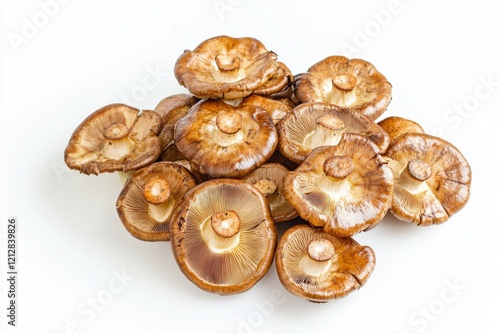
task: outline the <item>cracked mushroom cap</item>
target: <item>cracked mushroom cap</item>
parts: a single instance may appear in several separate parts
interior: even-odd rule
[[[267,199],[270,207],[273,219],[277,223],[291,220],[299,216],[294,207],[285,198],[283,194],[283,179],[289,171],[286,167],[278,163],[273,163],[269,162],[264,164],[251,173],[246,177],[243,180],[257,188]]]
[[[277,145],[277,131],[270,116],[265,110],[258,107],[249,105],[241,106],[232,106],[221,100],[205,100],[194,106],[188,114],[178,122],[175,128],[175,136],[174,140],[179,152],[189,160],[193,170],[213,178],[241,178],[260,166],[272,155]]]
[[[161,144],[158,135],[162,126],[162,119],[156,112],[147,110],[143,111],[123,104],[110,104],[92,113],[75,129],[64,152],[65,162],[69,168],[78,170],[84,174],[93,174],[97,175],[101,173],[120,171],[125,173],[140,168],[153,162],[157,159],[161,151]]]
[[[355,133],[365,136],[376,144],[381,152],[385,151],[389,144],[389,137],[383,129],[367,117],[359,113],[347,108],[340,108],[330,104],[322,103],[303,103],[284,116],[277,126],[278,136],[279,140],[278,145],[278,150],[289,159],[297,163],[301,163],[314,148],[321,146],[334,146],[338,144],[345,133]]]
[[[341,298],[362,287],[367,281],[374,269],[376,262],[375,254],[370,247],[359,245],[353,238],[342,238],[333,236],[325,232],[320,228],[314,227],[303,223],[294,226],[285,231],[278,244],[275,257],[278,276],[280,281],[287,291],[295,295],[313,302],[326,302],[333,299]]]
[[[382,74],[370,63],[361,59],[351,59],[341,56],[330,56],[320,61],[308,69],[306,73],[301,74],[297,76],[295,95],[302,103],[311,102],[321,102],[333,104],[342,107],[347,107],[357,111],[367,116],[374,121],[377,118],[387,109],[392,97],[392,86]]]
[[[470,197],[471,173],[471,167],[459,150],[450,143],[440,138],[426,134],[417,134],[413,133],[400,135],[393,141],[384,156],[393,172],[395,181],[391,211],[396,218],[422,226],[426,226],[445,222],[454,214],[464,207]]]
[[[175,259],[184,275],[202,290],[223,295],[236,294],[248,290],[260,280],[270,268],[273,258],[277,240],[277,232],[266,198],[253,186],[240,180],[230,179],[218,179],[205,182],[190,190],[177,208],[171,223],[171,243]]]
[[[389,136],[391,142],[392,141],[399,136],[406,133],[425,133],[423,127],[418,123],[412,120],[405,118],[397,116],[390,116],[376,123],[385,130]]]
[[[315,226],[323,227],[326,232],[339,237],[348,237],[360,232],[375,227],[386,214],[391,204],[394,182],[391,170],[378,152],[378,148],[368,139],[356,134],[345,134],[343,140],[336,146],[325,146],[314,149],[297,169],[289,173],[284,179],[284,197],[289,200],[302,218]]]
[[[127,180],[117,200],[116,206],[118,214],[123,224],[130,234],[141,240],[150,241],[166,241],[170,240],[170,220],[176,207],[180,202],[185,193],[190,189],[196,186],[196,181],[187,169],[177,164],[169,162],[157,162],[138,170]]]
[[[245,97],[260,89],[265,93],[269,93],[269,87],[265,86],[281,68],[275,53],[268,51],[262,43],[256,39],[248,37],[236,38],[225,36],[218,36],[206,40],[200,44],[192,51],[187,50],[177,59],[174,69],[174,74],[180,85],[184,86],[195,96],[199,98],[216,98],[233,100]],[[275,82],[271,91],[281,89]],[[283,85],[286,85],[285,79]]]

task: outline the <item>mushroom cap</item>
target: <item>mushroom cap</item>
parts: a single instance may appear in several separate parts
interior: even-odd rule
[[[200,100],[189,94],[175,94],[162,99],[157,105],[154,110],[156,112],[161,116],[163,123],[162,129],[159,135],[162,145],[162,151],[166,149],[167,145],[174,139],[174,126],[180,119],[186,115],[191,107]]]
[[[376,262],[374,251],[369,246],[362,246],[350,237],[344,238],[332,236],[321,229],[304,223],[300,223],[286,230],[279,240],[275,257],[278,276],[281,283],[290,293],[313,302],[326,302],[333,299],[341,298],[362,287],[367,281],[374,269]],[[326,258],[318,260],[311,256],[310,246],[317,242],[322,249],[325,243],[333,249],[333,257],[330,251]]]
[[[268,81],[260,87],[253,92],[253,94],[264,96],[273,97],[278,97],[290,94],[292,88],[293,91],[293,83],[294,77],[290,69],[282,62],[277,61],[279,68]]]
[[[218,179],[207,181],[188,191],[172,217],[171,230],[171,243],[175,259],[181,270],[187,278],[201,289],[210,292],[225,295],[240,293],[249,289],[259,281],[269,269],[272,263],[277,240],[277,232],[266,198],[253,186],[240,180],[230,179]],[[218,234],[213,220],[220,223],[220,213],[230,213],[239,217],[239,229],[231,236],[225,237]]]
[[[265,181],[268,181],[272,186],[274,183],[274,188],[266,192],[266,188],[263,193],[266,197],[269,204],[273,219],[276,223],[280,222],[289,221],[299,216],[294,207],[285,198],[283,194],[283,180],[289,171],[286,167],[278,163],[267,162],[255,170],[243,179],[246,182],[253,185],[261,185],[265,188]]]
[[[307,72],[296,76],[295,84],[296,88],[295,93],[297,98],[303,103],[310,102],[321,102],[333,104],[342,107],[347,107],[357,111],[365,115],[374,120],[380,116],[387,108],[392,98],[392,86],[382,74],[370,63],[361,59],[351,59],[341,56],[330,56],[318,62],[309,68]]]
[[[289,200],[302,218],[315,226],[323,227],[330,234],[341,237],[348,237],[376,226],[386,214],[391,204],[394,182],[392,173],[385,161],[378,152],[377,146],[367,138],[356,134],[345,134],[341,142],[336,146],[325,146],[314,149],[307,157],[302,164],[284,178],[284,197]]]
[[[275,125],[288,113],[293,109],[288,105],[277,100],[272,99],[253,94],[243,99],[239,105],[243,106],[244,105],[251,105],[259,107],[267,111],[271,117]]]
[[[382,153],[386,150],[390,142],[389,137],[384,130],[369,118],[359,113],[347,108],[341,108],[330,104],[317,102],[315,103],[305,103],[301,104],[285,115],[277,125],[278,137],[278,150],[289,159],[297,163],[301,163],[314,148],[327,145],[334,146],[339,143],[344,133],[356,133],[365,136],[374,142]],[[322,115],[330,115],[332,120],[338,119],[337,124],[322,126],[321,119]]]
[[[162,119],[156,112],[147,110],[143,111],[124,104],[112,104],[101,108],[90,115],[75,129],[64,152],[65,162],[69,168],[78,170],[84,174],[93,174],[97,175],[101,173],[118,171],[127,172],[143,167],[155,161],[161,153],[161,144],[158,135],[162,126]]]
[[[178,149],[190,162],[193,170],[213,178],[241,178],[260,166],[272,155],[277,145],[277,131],[269,114],[263,109],[252,105],[236,106],[229,105],[221,100],[205,100],[195,105],[187,115],[178,122],[175,128],[175,143]]]
[[[418,123],[412,120],[405,118],[397,116],[392,116],[385,118],[377,123],[381,127],[386,131],[389,136],[391,142],[397,137],[403,134],[408,133],[425,133],[423,127]]]
[[[127,181],[124,185],[116,203],[116,208],[119,216],[123,224],[130,234],[141,240],[150,241],[166,241],[170,240],[170,220],[175,209],[182,199],[185,193],[190,189],[196,186],[196,181],[187,169],[177,164],[170,162],[155,162],[136,171]],[[165,194],[168,198],[159,198],[163,195],[160,189],[144,190],[152,185],[157,187],[161,185],[169,190]],[[158,201],[154,202],[150,197],[157,197]],[[167,187],[162,183],[166,181]]]
[[[400,220],[411,222],[421,226],[426,226],[445,222],[454,214],[464,207],[470,197],[471,173],[470,165],[458,149],[450,143],[440,138],[426,134],[414,133],[399,135],[390,145],[384,156],[394,175],[394,195],[391,208],[391,212]]]
[[[195,96],[199,98],[219,98],[231,100],[245,97],[260,89],[265,93],[272,90],[264,85],[272,78],[278,70],[282,68],[276,60],[276,54],[267,50],[261,42],[254,38],[247,37],[237,38],[226,36],[217,36],[204,41],[192,51],[187,50],[177,59],[174,69],[175,76],[179,83],[186,88]]]

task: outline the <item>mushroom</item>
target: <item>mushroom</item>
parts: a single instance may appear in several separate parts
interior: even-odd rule
[[[196,104],[187,115],[178,122],[175,128],[175,135],[174,140],[179,152],[189,160],[193,170],[213,178],[241,178],[260,166],[273,154],[277,144],[277,131],[269,114],[263,109],[252,105],[236,106],[230,105],[221,100],[205,100]]]
[[[69,168],[78,170],[82,173],[97,175],[101,173],[118,171],[126,173],[150,164],[157,159],[161,151],[161,145],[158,137],[162,124],[161,118],[156,112],[147,110],[141,112],[137,109],[124,104],[112,104],[101,108],[90,115],[75,129],[64,152],[65,162]]]
[[[165,150],[168,145],[174,138],[174,126],[180,119],[186,115],[191,107],[200,100],[189,94],[175,94],[162,99],[155,108],[154,111],[158,113],[162,117],[163,123],[163,127],[159,135],[162,145],[162,151]]]
[[[268,162],[264,164],[248,175],[243,180],[257,188],[266,198],[269,204],[273,220],[277,223],[291,220],[299,216],[294,207],[286,200],[283,194],[283,179],[289,170],[281,164]]]
[[[375,227],[386,214],[391,204],[394,182],[392,174],[384,159],[380,156],[377,146],[367,138],[356,134],[345,134],[341,142],[336,146],[324,146],[314,149],[299,167],[285,176],[284,181],[284,194],[286,199],[291,202],[302,218],[315,226],[323,227],[325,231],[335,236],[348,237],[360,232]]]
[[[206,40],[200,44],[192,51],[187,50],[177,59],[174,69],[175,76],[179,83],[186,88],[195,96],[199,98],[216,98],[232,100],[243,98],[251,94],[255,91],[261,89],[263,93],[269,93],[273,91],[278,91],[287,84],[287,80],[278,80],[274,79],[277,72],[286,73],[277,61],[277,54],[267,50],[261,42],[254,38],[247,37],[237,38],[226,36],[218,36]],[[272,86],[265,86],[271,82]]]
[[[248,290],[260,280],[269,269],[273,259],[277,240],[277,231],[266,198],[253,186],[240,180],[232,179],[219,179],[207,181],[188,191],[172,217],[171,232],[173,254],[180,269],[187,278],[202,290],[223,295],[240,293]]]
[[[279,68],[270,80],[269,80],[263,85],[254,91],[253,94],[265,96],[273,98],[276,97],[288,96],[293,90],[293,82],[294,78],[292,73],[288,67],[282,62],[278,62]]]
[[[382,74],[370,63],[361,59],[351,59],[341,56],[330,56],[318,62],[309,68],[307,72],[297,75],[295,83],[296,87],[295,93],[298,99],[303,103],[310,102],[321,102],[333,104],[340,107],[348,107],[365,115],[374,120],[380,116],[387,108],[392,98],[392,86]]]
[[[170,162],[155,162],[136,171],[126,182],[116,202],[116,208],[119,216],[123,224],[130,234],[141,240],[150,241],[166,241],[170,240],[170,220],[176,207],[182,199],[185,193],[196,185],[196,181],[187,169],[177,164]]]
[[[405,118],[397,116],[391,116],[382,120],[377,123],[380,127],[386,131],[389,136],[391,142],[397,137],[403,134],[408,133],[426,133],[420,124],[412,120]]]
[[[362,246],[350,237],[344,238],[336,237],[327,233],[320,228],[311,226],[302,222],[286,230],[279,241],[275,255],[277,272],[280,281],[286,290],[295,295],[313,302],[326,302],[333,299],[341,298],[362,287],[367,281],[374,269],[376,262],[374,251],[368,246]]]
[[[271,117],[275,126],[292,108],[286,104],[276,100],[264,97],[257,95],[253,94],[243,99],[239,105],[251,105],[259,107],[267,111]]]
[[[394,195],[390,211],[400,220],[414,223],[421,226],[426,226],[445,222],[454,214],[464,207],[470,197],[471,169],[469,163],[457,148],[450,143],[440,138],[426,134],[416,133],[409,133],[398,136],[390,145],[384,156],[394,175],[395,182],[394,189]]]
[[[340,108],[331,104],[321,103],[303,103],[284,116],[281,121],[277,124],[277,128],[279,139],[278,146],[278,150],[289,159],[300,164],[314,148],[327,145],[334,146],[338,144],[345,133],[356,133],[366,136],[376,144],[381,152],[385,151],[389,144],[389,138],[386,132],[374,122],[367,117],[359,113],[346,108]]]

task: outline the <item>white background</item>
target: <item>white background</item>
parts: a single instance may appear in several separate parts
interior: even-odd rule
[[[498,314],[499,284],[498,219],[498,112],[500,104],[500,50],[498,36],[500,23],[494,1],[273,1],[227,0],[169,1],[81,1],[32,0],[26,1],[0,1],[0,113],[1,206],[0,243],[0,333],[318,333],[499,333]],[[287,293],[280,284],[274,266],[256,286],[240,295],[222,297],[201,291],[184,277],[175,264],[169,243],[149,243],[137,240],[124,229],[115,211],[115,200],[122,186],[116,174],[88,176],[66,169],[62,153],[74,129],[90,113],[107,104],[121,101],[142,109],[154,108],[158,101],[168,95],[187,92],[176,81],[172,73],[175,60],[186,49],[192,49],[207,38],[220,34],[257,37],[297,74],[329,55],[339,54],[371,61],[393,84],[393,100],[384,116],[398,115],[418,121],[431,134],[439,134],[459,148],[472,166],[473,176],[471,198],[466,207],[443,225],[423,228],[397,221],[389,215],[376,229],[356,236],[357,241],[373,248],[378,258],[375,270],[363,288],[342,299],[316,305]],[[18,246],[17,327],[7,326],[6,235],[7,217],[18,218]]]

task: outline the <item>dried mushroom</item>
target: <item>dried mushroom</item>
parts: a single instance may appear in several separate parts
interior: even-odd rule
[[[293,108],[277,100],[272,99],[253,94],[243,99],[239,105],[251,105],[259,107],[267,111],[271,117],[275,125]]]
[[[324,146],[314,149],[307,157],[302,164],[284,178],[284,194],[286,199],[291,202],[302,218],[315,226],[323,227],[325,231],[335,236],[348,237],[376,226],[386,214],[391,204],[394,182],[391,170],[378,152],[378,148],[368,138],[355,134],[345,134],[341,142],[336,146]]]
[[[391,141],[403,134],[408,133],[426,133],[420,124],[412,120],[405,118],[397,116],[390,116],[376,123],[387,132]]]
[[[273,79],[277,73],[286,73],[277,61],[277,54],[267,50],[261,42],[254,38],[245,37],[241,38],[235,38],[227,36],[217,36],[204,41],[192,51],[186,50],[176,61],[174,71],[175,76],[179,83],[186,88],[195,96],[199,98],[216,98],[232,100],[243,98],[260,89],[262,93],[276,92],[285,87],[288,81]]]
[[[314,148],[321,146],[334,146],[338,144],[345,133],[356,133],[367,137],[376,144],[381,152],[385,151],[389,144],[389,138],[386,132],[374,122],[367,117],[359,113],[346,108],[340,108],[330,104],[322,103],[303,103],[284,116],[282,120],[277,124],[277,129],[279,137],[278,150],[289,159],[297,163],[301,163]]]
[[[185,193],[196,185],[196,181],[187,169],[179,165],[169,162],[157,162],[138,170],[127,180],[117,200],[116,206],[118,214],[123,224],[130,234],[139,239],[147,241],[166,241],[170,240],[170,219],[176,207],[181,200]]]
[[[333,299],[341,298],[362,287],[367,281],[374,269],[376,262],[375,254],[370,247],[359,245],[353,238],[342,238],[333,236],[316,227],[302,223],[292,227],[285,231],[278,244],[275,257],[278,276],[286,290],[295,295],[313,302],[326,302]]]
[[[398,219],[424,226],[446,222],[451,216],[463,208],[470,196],[471,168],[467,161],[458,149],[450,143],[440,138],[426,134],[409,133],[398,136],[390,145],[384,156],[394,175],[395,183],[391,211]]]
[[[286,167],[278,163],[273,163],[269,162],[258,168],[242,180],[251,184],[255,187],[266,197],[270,207],[273,219],[277,223],[291,220],[299,216],[294,207],[285,198],[283,194],[283,179],[289,171]]]
[[[87,117],[74,131],[65,150],[64,155],[65,162],[69,168],[78,170],[84,174],[98,174],[106,172],[129,172],[147,165],[155,161],[161,153],[161,144],[158,136],[162,126],[162,119],[156,112],[147,110],[143,111],[123,104],[111,104],[99,109]]]
[[[303,103],[312,102],[322,102],[332,104],[341,107],[348,107],[365,115],[374,120],[380,116],[387,108],[392,98],[392,86],[382,74],[370,63],[361,59],[351,59],[341,56],[330,56],[318,62],[308,69],[308,71],[297,76],[295,83],[296,87],[295,94],[298,99]]]
[[[204,100],[194,106],[188,114],[177,123],[174,140],[179,152],[189,160],[193,170],[213,178],[241,178],[260,166],[272,155],[277,145],[277,131],[269,114],[263,109],[251,105],[237,106],[230,105],[221,100]]]
[[[261,279],[269,269],[272,262],[277,240],[277,233],[266,198],[253,186],[240,180],[228,179],[218,179],[204,182],[188,192],[172,218],[171,231],[173,253],[181,270],[187,278],[200,288],[206,291],[223,295],[240,293],[249,289]]]

